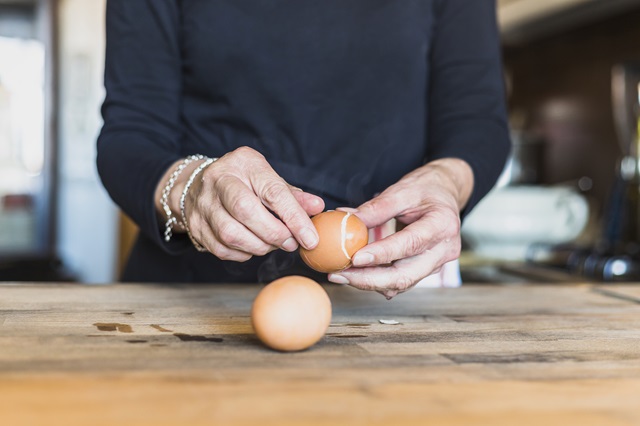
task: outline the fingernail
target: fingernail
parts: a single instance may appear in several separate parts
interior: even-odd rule
[[[308,228],[303,228],[300,233],[300,237],[305,248],[310,249],[315,248],[315,247],[318,243],[318,238],[315,233],[315,232]]]
[[[349,280],[345,277],[341,275],[335,274],[330,274],[328,277],[329,281],[338,284],[342,284],[346,285],[349,284]]]
[[[289,238],[282,244],[282,248],[286,251],[288,252],[292,252],[294,251],[298,248],[298,244],[296,240],[293,238]]]
[[[374,261],[374,257],[372,254],[368,253],[358,253],[353,257],[352,262],[353,266],[359,267],[369,265],[373,263]]]
[[[335,209],[338,211],[340,211],[354,214],[359,212],[358,211],[358,210],[353,208],[345,207],[339,207]]]

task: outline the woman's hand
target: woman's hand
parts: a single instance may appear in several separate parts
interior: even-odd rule
[[[370,228],[381,225],[394,218],[407,226],[395,234],[366,246],[355,254],[352,260],[353,268],[328,276],[330,281],[341,284],[347,284],[363,290],[374,290],[390,298],[411,288],[422,279],[440,269],[443,265],[459,256],[461,248],[459,213],[469,199],[473,186],[473,173],[469,165],[461,159],[446,158],[429,163],[407,175],[373,199],[360,206],[354,213]]]
[[[324,202],[320,197],[307,193],[286,183],[271,167],[261,154],[249,147],[242,147],[222,157],[202,172],[192,184],[185,201],[185,215],[193,238],[220,259],[243,262],[255,255],[260,256],[279,248],[290,252],[297,250],[299,244],[308,249],[314,248],[318,242],[318,236],[309,216],[320,213],[324,208]],[[188,178],[198,164],[194,164],[182,173],[170,195],[169,204],[173,212],[180,212],[179,199]]]

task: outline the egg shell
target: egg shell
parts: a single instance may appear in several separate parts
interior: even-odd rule
[[[289,276],[274,281],[262,289],[254,301],[251,314],[252,325],[257,336],[264,344],[273,349],[281,351],[298,351],[311,347],[323,337],[330,323],[332,312],[331,302],[325,290],[313,280],[300,276]]]
[[[347,268],[351,265],[351,259],[354,254],[368,243],[368,231],[366,225],[356,216],[348,212],[336,211],[327,211],[315,216],[311,219],[319,234],[319,244],[313,250],[307,250],[301,247],[299,251],[302,259],[308,266],[317,271],[325,273],[337,272]]]

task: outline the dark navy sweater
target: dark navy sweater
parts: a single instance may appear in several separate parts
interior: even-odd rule
[[[509,148],[498,34],[495,19],[495,0],[107,0],[106,96],[103,108],[104,125],[98,141],[98,169],[104,185],[115,202],[140,226],[141,233],[122,279],[134,281],[264,281],[286,273],[298,272],[295,257],[280,252],[242,264],[225,263],[208,254],[197,253],[182,235],[165,244],[153,202],[154,191],[162,174],[179,158],[196,153],[217,157],[244,145],[260,151],[280,175],[290,183],[323,197],[329,207],[359,205],[427,161],[452,156],[468,161],[474,171],[475,187],[464,215],[490,190],[502,168]]]

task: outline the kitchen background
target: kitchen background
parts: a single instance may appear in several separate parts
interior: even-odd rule
[[[499,185],[464,226],[466,250],[461,262],[467,279],[496,279],[496,264],[503,273],[512,265],[521,265],[527,257],[543,262],[575,263],[575,253],[582,253],[582,247],[597,248],[599,261],[614,259],[614,272],[630,271],[635,263],[619,263],[634,254],[635,246],[625,243],[622,249],[602,242],[631,235],[623,224],[630,207],[626,205],[625,180],[618,177],[621,157],[636,152],[628,147],[635,136],[634,109],[638,101],[619,96],[612,102],[612,70],[617,69],[619,86],[626,81],[633,86],[633,60],[640,60],[640,0],[499,0],[499,19],[504,48],[505,71],[514,147],[513,158]],[[102,86],[105,0],[0,0],[0,280],[76,280],[93,283],[114,281],[136,230],[111,202],[100,183],[95,167],[95,141],[101,124],[99,109],[104,94]]]

